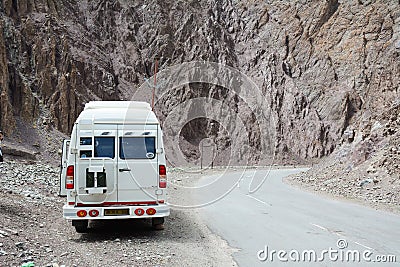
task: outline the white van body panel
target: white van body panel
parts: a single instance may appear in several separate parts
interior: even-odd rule
[[[87,104],[77,119],[72,131],[68,150],[64,156],[66,164],[62,164],[60,187],[60,195],[67,195],[67,202],[63,209],[65,218],[74,220],[91,219],[116,219],[146,217],[164,217],[169,215],[169,206],[167,202],[167,188],[160,188],[159,179],[159,171],[160,165],[166,165],[162,134],[159,122],[149,104],[144,102],[124,101],[95,101]],[[67,166],[73,166],[73,188],[67,189]],[[87,211],[87,215],[82,217],[78,216],[78,211]],[[147,209],[154,209],[148,213]]]

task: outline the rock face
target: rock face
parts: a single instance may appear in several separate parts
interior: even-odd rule
[[[154,57],[160,57],[160,69],[187,61],[202,60],[217,62],[234,67],[250,77],[261,90],[274,120],[272,138],[246,130],[243,134],[248,136],[250,145],[256,149],[260,146],[260,140],[267,139],[277,159],[286,162],[303,162],[329,155],[336,149],[347,147],[346,157],[355,162],[364,161],[373,155],[373,150],[390,142],[398,133],[399,125],[394,122],[399,118],[400,64],[400,4],[396,1],[340,1],[336,0],[316,1],[166,1],[46,1],[42,0],[26,1],[3,0],[1,4],[0,69],[0,126],[9,137],[18,131],[18,120],[40,127],[45,123],[65,133],[69,132],[75,119],[88,100],[130,99],[136,88],[154,73]],[[203,96],[223,100],[227,105],[239,107],[237,114],[229,115],[233,121],[241,114],[241,99],[215,86],[190,84],[180,88],[156,107],[161,118],[172,111],[174,106],[194,97]],[[181,130],[183,143],[187,143],[185,155],[198,160],[197,148],[202,138],[211,136],[216,140],[218,152],[230,146],[229,138],[223,128],[211,120],[198,119]],[[256,129],[257,123],[250,114],[243,118],[247,129]],[[377,126],[385,130],[377,131]]]
[[[260,77],[264,91],[269,95],[277,122],[277,152],[286,152],[302,158],[319,157],[330,154],[340,142],[346,129],[356,130],[357,134],[366,128],[361,122],[361,117],[365,124],[372,124],[381,111],[399,104],[394,101],[399,97],[399,53],[394,46],[399,37],[399,3],[388,4],[383,2],[366,3],[351,1],[328,1],[303,4],[298,1],[290,5],[286,3],[270,5],[249,9],[247,14],[260,13],[263,8],[268,9],[269,19],[262,28],[254,30],[258,37],[253,37],[250,46],[257,49],[249,49],[249,38],[245,36],[239,56],[243,54],[245,58],[249,58],[248,52],[253,51],[253,60],[242,66],[249,69],[252,77]],[[260,20],[255,20],[253,24],[259,26]]]

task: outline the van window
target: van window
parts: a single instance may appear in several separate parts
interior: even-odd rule
[[[120,144],[120,148],[119,155],[121,159],[155,159],[155,137],[119,137]]]
[[[90,137],[81,137],[80,140],[80,145],[92,145],[92,138]]]
[[[81,150],[80,153],[80,158],[91,158],[92,156],[92,151],[90,150]]]
[[[94,157],[99,157],[114,158],[115,156],[115,138],[113,137],[95,137],[94,140]]]

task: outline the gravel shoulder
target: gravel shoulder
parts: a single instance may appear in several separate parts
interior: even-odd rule
[[[24,262],[33,261],[36,266],[189,266],[237,266],[231,256],[232,250],[224,240],[212,233],[200,219],[197,210],[189,210],[173,209],[165,224],[165,231],[153,231],[150,222],[143,220],[93,222],[91,231],[85,235],[76,233],[70,222],[63,219],[62,212],[63,198],[57,195],[58,190],[59,168],[40,163],[6,162],[0,164],[0,173],[2,182],[0,188],[0,266],[21,266]],[[187,175],[184,171],[177,171],[171,170],[169,176],[170,181],[179,181],[180,185],[190,183],[199,178],[202,174],[192,174],[190,180],[181,179]],[[178,186],[174,186],[169,189],[170,199],[178,201],[190,198],[190,193]]]
[[[324,160],[319,164],[309,169],[308,171],[289,176],[284,178],[284,182],[301,189],[321,196],[327,198],[331,198],[343,201],[347,201],[379,210],[400,214],[400,188],[399,184],[400,180],[396,177],[390,176],[384,171],[378,169],[371,173],[371,168],[368,162],[350,170],[348,169],[346,164],[335,160],[331,157]]]

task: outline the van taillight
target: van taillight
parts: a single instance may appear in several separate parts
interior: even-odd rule
[[[74,189],[74,165],[73,167],[72,165],[67,167],[66,182],[66,189]]]
[[[164,165],[159,165],[159,187],[162,188],[166,188],[167,181],[166,170],[166,166]]]

